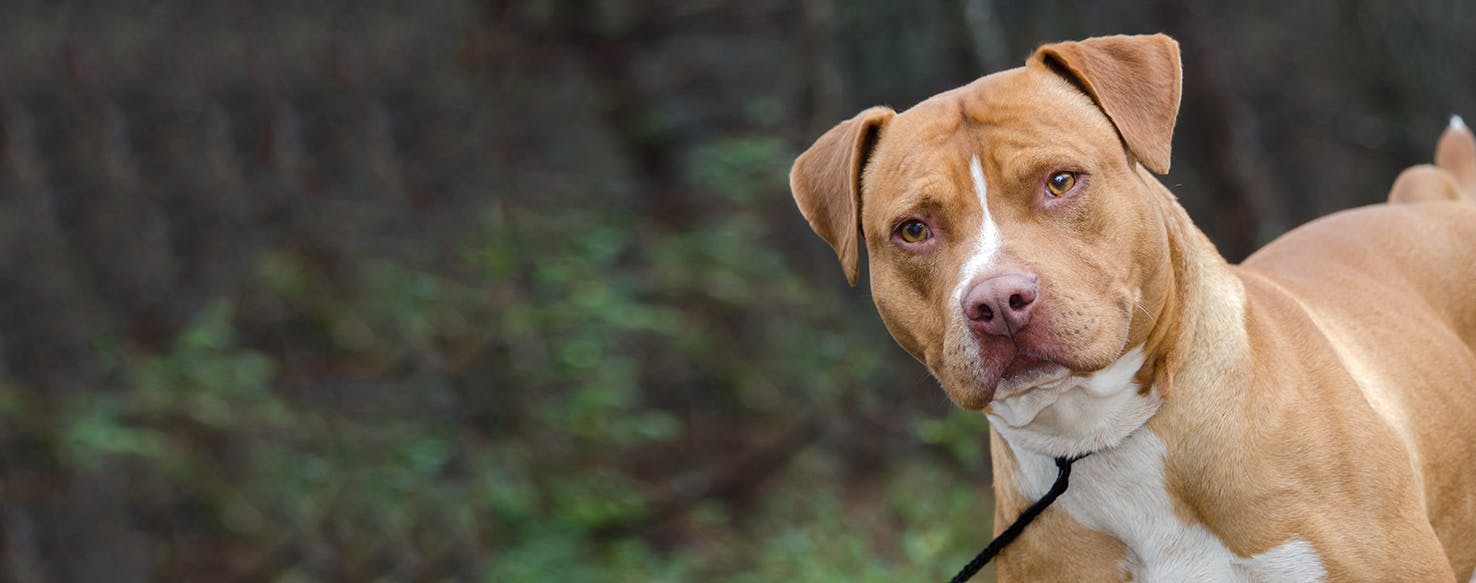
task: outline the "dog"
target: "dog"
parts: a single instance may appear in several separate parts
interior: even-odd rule
[[[898,113],[884,106],[867,109],[825,133],[794,162],[789,181],[796,204],[815,232],[835,250],[848,281],[855,286],[864,243],[875,305],[895,341],[930,370],[956,405],[987,415],[993,463],[996,534],[1047,491],[1057,473],[1052,458],[1081,455],[1067,491],[997,557],[1000,581],[1467,581],[1476,565],[1476,203],[1476,140],[1458,120],[1445,132],[1433,166],[1416,167],[1397,181],[1389,203],[1340,212],[1291,230],[1238,265],[1229,264],[1154,175],[1167,173],[1182,86],[1178,44],[1165,35],[1101,37],[1042,46],[1019,68],[994,73]]]

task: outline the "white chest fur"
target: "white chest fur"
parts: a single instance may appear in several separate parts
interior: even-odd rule
[[[1125,544],[1129,553],[1122,567],[1133,575],[1133,581],[1162,582],[1193,581],[1214,582],[1302,582],[1322,580],[1327,574],[1317,553],[1309,543],[1294,536],[1271,550],[1249,557],[1235,556],[1204,526],[1183,524],[1174,513],[1164,478],[1164,442],[1146,428],[1139,429],[1114,448],[1091,455],[1075,464],[1069,489],[1054,505],[1088,528],[1107,533]],[[1053,459],[1017,449],[1013,450],[1021,471],[1021,486],[1031,499],[1042,497],[1057,476]]]
[[[1057,387],[1018,394],[995,403],[988,417],[1010,446],[1020,470],[1020,484],[1026,496],[1035,500],[1044,495],[1058,474],[1052,456],[1096,452],[1074,465],[1069,489],[1052,507],[1069,513],[1079,524],[1110,535],[1123,542],[1129,551],[1122,567],[1137,581],[1159,582],[1318,581],[1327,575],[1321,559],[1309,542],[1294,536],[1264,553],[1242,558],[1229,551],[1215,535],[1201,525],[1184,524],[1175,514],[1165,480],[1164,462],[1166,447],[1163,441],[1143,424],[1157,409],[1160,399],[1154,391],[1142,395],[1130,379],[1142,362],[1142,354],[1134,349],[1112,366],[1088,378]]]

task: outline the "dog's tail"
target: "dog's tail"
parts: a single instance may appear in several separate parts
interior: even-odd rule
[[[1452,116],[1450,123],[1437,142],[1434,165],[1422,164],[1406,169],[1396,180],[1390,191],[1388,199],[1390,203],[1399,203],[1442,200],[1471,202],[1476,203],[1476,137],[1459,116]]]
[[[1466,200],[1471,201],[1476,195],[1476,137],[1459,116],[1452,116],[1450,124],[1437,143],[1435,158],[1436,166],[1450,173],[1459,185]]]

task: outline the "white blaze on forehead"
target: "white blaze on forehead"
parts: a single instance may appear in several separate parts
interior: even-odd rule
[[[970,164],[970,171],[976,194],[980,202],[982,213],[982,217],[979,246],[974,258],[978,259],[986,264],[992,261],[1000,246],[1000,235],[998,226],[993,219],[987,202],[987,184],[985,180],[981,163],[977,155],[973,155]]]
[[[991,266],[1001,247],[1001,238],[998,226],[993,219],[988,205],[987,194],[988,189],[979,157],[975,154],[971,159],[969,168],[975,193],[980,203],[982,214],[981,224],[974,252],[965,263],[961,271],[953,294],[955,302],[961,299],[965,286],[975,275]]]

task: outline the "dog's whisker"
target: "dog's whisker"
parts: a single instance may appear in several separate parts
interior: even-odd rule
[[[1152,323],[1156,324],[1156,318],[1142,305],[1140,301],[1134,301],[1134,305],[1147,316]]]

